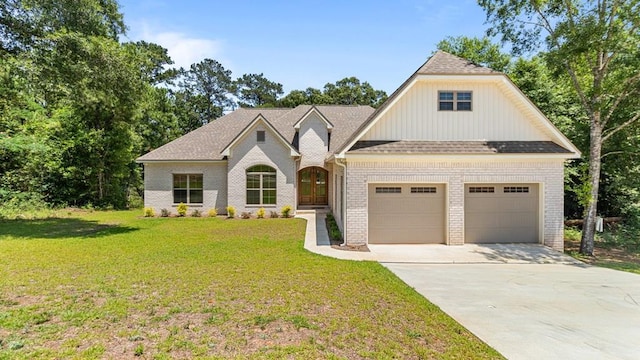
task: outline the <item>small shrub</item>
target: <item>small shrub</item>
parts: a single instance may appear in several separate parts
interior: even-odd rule
[[[244,219],[250,219],[251,217],[251,212],[242,212],[241,214],[241,218]]]
[[[137,344],[134,350],[134,356],[139,357],[143,355],[144,353],[144,348],[143,344]]]
[[[198,209],[194,209],[191,214],[192,217],[201,217],[202,215],[202,214],[201,210]]]
[[[279,213],[276,211],[270,211],[270,218],[277,218],[279,217]]]
[[[177,207],[177,211],[178,215],[182,217],[186,216],[188,210],[188,206],[186,204],[182,203],[180,203]]]
[[[232,206],[228,206],[226,207],[227,213],[228,218],[235,218],[236,211],[234,207]]]
[[[162,217],[169,217],[170,215],[170,211],[167,209],[163,208],[162,210],[161,208],[160,215]]]
[[[217,217],[218,213],[216,208],[211,208],[213,209],[209,209],[208,214],[209,217]]]
[[[291,210],[292,210],[291,206],[287,205],[285,205],[281,210],[282,217],[286,218],[290,217]]]
[[[144,210],[144,217],[155,217],[155,212],[153,208],[151,207],[145,207]]]
[[[260,219],[264,218],[265,214],[265,209],[261,207],[261,208],[258,209],[256,213],[257,218]]]
[[[330,239],[334,241],[342,241],[342,235],[334,217],[330,212],[326,216],[326,223]]]

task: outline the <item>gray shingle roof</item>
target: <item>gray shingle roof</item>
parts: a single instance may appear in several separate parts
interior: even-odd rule
[[[566,154],[572,152],[551,141],[358,141],[349,151],[349,153],[374,153],[378,154],[382,153],[405,154],[523,154],[527,153],[534,154]]]
[[[491,69],[474,63],[470,61],[451,54],[440,50],[438,50],[433,56],[429,58],[425,64],[416,73],[425,75],[434,74],[499,74],[500,72]]]
[[[138,162],[155,161],[201,161],[222,160],[221,151],[252,121],[260,114],[288,141],[293,144],[295,133],[294,125],[311,109],[312,105],[301,105],[292,109],[269,108],[251,109],[241,108],[193,131],[138,158]],[[337,149],[343,146],[348,137],[370,116],[374,109],[368,106],[348,106],[316,105],[317,110],[334,125],[332,132],[329,153],[333,153]]]

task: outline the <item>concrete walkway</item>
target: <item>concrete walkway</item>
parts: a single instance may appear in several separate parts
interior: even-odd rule
[[[590,266],[547,248],[535,245],[442,246],[438,245],[395,245],[391,246],[369,245],[371,252],[354,252],[330,248],[323,213],[298,215],[308,221],[304,248],[316,253],[341,259],[379,261],[405,282],[477,336],[509,359],[640,359],[640,275]]]

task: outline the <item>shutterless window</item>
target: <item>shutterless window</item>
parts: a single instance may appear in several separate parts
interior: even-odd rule
[[[264,143],[265,141],[265,131],[257,131],[257,142],[260,143]]]
[[[173,174],[173,203],[199,204],[203,203],[203,174]]]
[[[257,165],[246,170],[246,203],[250,205],[276,205],[276,191],[277,187],[276,178],[276,170],[270,166],[262,165]]]
[[[468,91],[439,91],[438,96],[439,103],[438,108],[441,111],[472,111],[472,92]]]
[[[527,186],[512,186],[510,187],[504,187],[503,192],[506,193],[529,193],[529,187]]]
[[[436,193],[436,187],[411,187],[411,193]]]
[[[493,187],[470,187],[469,190],[470,193],[493,193],[495,192],[495,188]]]
[[[401,193],[401,188],[399,187],[376,187],[375,191],[379,194],[386,193]]]

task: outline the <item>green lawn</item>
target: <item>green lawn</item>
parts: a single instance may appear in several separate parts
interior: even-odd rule
[[[501,358],[499,354],[487,346],[377,263],[341,261],[310,253],[303,249],[305,221],[297,219],[228,220],[221,218],[140,218],[140,212],[72,212],[61,218],[41,220],[0,220],[0,359],[41,358],[194,358],[291,358],[452,359]]]

